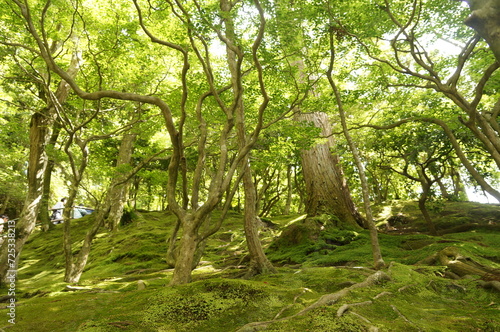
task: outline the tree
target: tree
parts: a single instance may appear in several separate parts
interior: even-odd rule
[[[321,129],[321,136],[325,142],[318,143],[308,149],[301,152],[303,174],[306,185],[307,200],[306,205],[306,211],[309,216],[317,216],[323,214],[331,214],[338,218],[338,226],[347,225],[351,227],[358,227],[363,224],[363,219],[357,210],[351,198],[349,190],[337,155],[332,154],[331,150],[335,145],[332,135],[331,125],[326,114],[321,112],[303,113],[298,116],[298,120],[307,123],[311,123],[316,127]]]
[[[258,137],[263,124],[265,107],[257,107],[253,112],[247,141],[240,145],[236,151],[228,149],[235,131],[235,120],[248,122],[239,112],[249,112],[238,107],[246,91],[240,88],[245,78],[253,78],[242,70],[243,64],[248,64],[257,77],[262,77],[263,68],[257,61],[264,25],[260,22],[251,27],[257,32],[255,42],[248,44],[242,38],[245,28],[233,35],[228,17],[236,14],[241,6],[222,2],[225,14],[220,18],[214,14],[219,10],[215,7],[194,7],[177,3],[168,8],[150,8],[146,21],[138,1],[134,2],[138,22],[145,36],[150,39],[154,50],[162,50],[180,66],[175,81],[176,89],[159,89],[156,94],[148,94],[139,89],[134,92],[101,89],[106,78],[98,65],[93,68],[98,85],[86,87],[97,91],[87,93],[81,84],[62,69],[51,55],[45,40],[50,33],[43,24],[47,15],[57,11],[59,3],[48,4],[36,14],[40,18],[33,20],[36,7],[15,1],[14,13],[23,19],[31,39],[36,47],[20,46],[39,54],[49,69],[68,83],[77,96],[85,100],[98,100],[109,98],[154,105],[161,111],[170,140],[172,149],[168,168],[167,199],[169,208],[179,219],[182,230],[172,284],[189,282],[197,248],[207,236],[200,233],[203,224],[210,218],[210,214],[218,205],[227,189],[234,185],[233,177]],[[194,174],[201,174],[205,166],[203,150],[216,139],[219,157],[207,191],[203,191],[195,178],[190,189],[186,173],[186,139],[194,140],[198,146],[198,161]],[[222,70],[230,69],[234,73],[231,84],[224,82],[223,75],[217,76],[209,54],[205,34],[215,35],[232,51],[226,55],[226,62]],[[201,135],[187,137],[186,118],[194,114],[200,126],[209,118],[213,126],[222,128],[217,134],[201,131]],[[75,21],[71,28],[85,27],[85,21],[90,19],[86,12],[92,10],[76,7],[72,10],[80,15],[70,15]],[[176,31],[176,35],[163,32],[161,23],[175,18],[180,24]],[[88,54],[98,60],[107,50],[99,51],[90,39]],[[126,30],[142,43],[148,43],[131,28]],[[197,69],[195,76],[187,75],[190,68]],[[259,11],[257,18],[263,22],[263,12]],[[123,31],[115,26],[110,26],[112,31]],[[119,34],[122,43],[127,35]],[[195,122],[189,122],[189,127],[196,127]],[[192,107],[196,109],[195,113],[189,113]],[[166,40],[156,37],[163,34]],[[193,24],[195,16],[199,25]],[[289,112],[290,108],[277,114]],[[91,31],[85,30],[86,35],[90,35]],[[91,70],[91,61],[86,71]],[[254,2],[257,9],[260,3]],[[66,29],[65,34],[73,33]],[[217,111],[217,116],[211,114]]]
[[[29,149],[27,192],[22,212],[16,225],[15,259],[15,263],[10,263],[9,259],[7,241],[3,243],[0,249],[0,279],[5,282],[8,270],[16,270],[20,255],[24,244],[35,227],[36,219],[39,211],[43,193],[44,176],[48,160],[45,149],[50,140],[52,126],[55,120],[57,106],[65,102],[69,92],[69,87],[67,83],[61,80],[55,92],[52,91],[49,82],[44,80],[43,76],[39,77],[34,77],[43,87],[43,92],[45,93],[47,106],[32,115],[30,125],[30,151]],[[78,64],[76,57],[72,57],[71,63],[68,67],[67,76],[71,78],[75,76],[78,70]],[[12,45],[8,41],[7,45]]]
[[[340,117],[343,133],[347,141],[357,167],[361,183],[363,197],[363,201],[366,217],[366,225],[370,232],[370,237],[374,262],[374,267],[377,269],[383,268],[385,263],[382,257],[378,236],[371,208],[369,187],[363,163],[360,156],[357,146],[349,132],[344,108],[339,89],[334,79],[332,74],[334,67],[336,56],[335,50],[336,48],[334,40],[333,26],[329,31],[330,63],[326,74],[331,87],[334,93]]]
[[[498,62],[500,62],[500,42],[498,38],[498,35],[500,31],[500,22],[498,18],[500,17],[500,8],[497,1],[493,0],[482,0],[478,1],[466,0],[462,0],[469,5],[471,12],[470,16],[465,20],[465,24],[477,31],[478,33],[489,45]]]
[[[441,3],[414,1],[410,7],[396,2],[385,1],[384,6],[379,7],[380,13],[386,15],[382,24],[387,27],[387,18],[392,25],[392,33],[389,41],[380,34],[366,36],[362,33],[341,24],[343,31],[355,38],[364,49],[369,57],[397,76],[388,78],[388,85],[402,90],[409,89],[429,89],[448,99],[463,112],[458,118],[461,124],[473,133],[476,138],[478,148],[488,152],[496,165],[500,167],[498,115],[498,103],[496,79],[499,62],[495,61],[491,53],[475,52],[482,47],[479,38],[466,30],[461,20],[466,14],[464,9],[451,2],[443,9]],[[491,186],[475,169],[460,148],[459,144],[452,144],[462,163],[484,190],[499,200],[500,193]],[[457,54],[448,57],[429,50],[438,39],[447,40],[451,43],[462,43]],[[434,118],[440,124],[449,137],[453,133],[447,119]],[[487,8],[486,2],[479,1],[473,9]],[[438,19],[431,19],[433,10],[441,13]],[[455,57],[455,61],[451,62],[449,57]],[[435,34],[439,30],[446,33]],[[388,48],[392,52],[385,52]]]

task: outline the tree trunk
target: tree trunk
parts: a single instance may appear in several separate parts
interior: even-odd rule
[[[95,218],[92,228],[88,230],[84,239],[82,246],[75,259],[72,255],[70,255],[71,259],[70,261],[66,260],[66,270],[65,281],[69,283],[78,283],[82,275],[88,259],[90,252],[92,243],[99,230],[103,224],[104,219],[103,212],[98,212]],[[64,225],[68,224],[69,229],[69,219]],[[71,245],[69,247],[71,250]]]
[[[8,194],[7,193],[2,204],[0,204],[0,214],[4,214],[9,203],[10,199],[10,195]]]
[[[287,194],[285,206],[283,213],[288,216],[290,213],[292,201],[293,188],[292,175],[292,166],[288,164],[287,169]]]
[[[248,278],[258,274],[275,273],[277,272],[271,263],[267,258],[265,254],[260,241],[258,232],[256,204],[256,189],[252,179],[251,170],[248,164],[248,160],[245,160],[241,168],[243,175],[243,183],[245,195],[244,216],[244,224],[245,236],[250,258],[249,268],[245,276]]]
[[[182,235],[180,239],[179,248],[172,279],[169,284],[170,286],[185,284],[191,282],[191,272],[193,268],[193,263],[198,244],[198,234],[199,222],[192,213],[187,213],[181,221],[182,225]]]
[[[329,68],[327,72],[327,76],[335,96],[341,121],[343,132],[352,154],[358,171],[362,188],[363,200],[363,204],[365,209],[366,219],[366,225],[369,230],[373,258],[375,269],[380,269],[386,266],[382,257],[381,250],[378,239],[378,233],[374,221],[371,207],[369,186],[364,166],[361,159],[357,146],[351,136],[347,124],[346,117],[340,92],[332,76],[334,61],[335,47],[333,34],[330,34],[330,41],[331,59]]]
[[[15,229],[15,240],[14,253],[15,257],[14,262],[8,258],[12,258],[8,251],[8,241],[3,241],[0,251],[0,281],[5,282],[8,275],[8,270],[17,270],[20,254],[25,243],[35,227],[37,217],[39,210],[43,192],[44,171],[47,166],[47,156],[45,152],[45,147],[50,137],[50,129],[54,120],[53,115],[53,110],[46,108],[32,116],[30,126],[30,146],[28,166],[28,186],[27,193],[23,208]]]
[[[122,216],[124,207],[128,193],[129,181],[124,182],[126,183],[121,183],[111,186],[110,191],[112,191],[107,193],[110,197],[110,203],[109,214],[106,220],[106,226],[112,231],[117,229]],[[137,135],[129,133],[123,135],[119,150],[116,168],[117,168],[120,173],[119,167],[130,163],[132,156],[134,145]]]
[[[256,223],[257,211],[256,212],[257,196],[256,189],[253,182],[248,157],[251,147],[254,145],[262,127],[257,124],[252,135],[247,135],[246,131],[245,110],[245,106],[243,100],[244,90],[242,82],[241,61],[243,54],[234,43],[236,42],[234,22],[228,14],[228,19],[225,21],[226,33],[232,45],[226,44],[227,63],[231,74],[233,94],[235,94],[234,105],[235,122],[236,126],[238,145],[240,152],[241,158],[239,165],[240,171],[243,177],[243,182],[245,195],[244,212],[244,226],[246,239],[251,261],[251,265],[248,274],[253,274],[274,271],[272,265],[266,258],[260,242]],[[259,114],[262,115],[267,106],[269,99],[265,90],[263,81],[260,79],[259,84],[263,100],[259,108]],[[259,34],[252,49],[253,59],[258,71],[262,70],[256,51],[263,34]],[[225,0],[221,0],[221,10],[226,13],[229,14],[234,5],[231,1]],[[265,24],[263,16],[261,16],[261,21],[260,32],[263,33],[263,28]],[[248,151],[245,154],[240,151]],[[258,72],[261,77],[262,72]]]
[[[73,208],[74,204],[77,194],[79,185],[82,178],[83,173],[80,173],[80,175],[74,175],[69,191],[65,207],[63,211],[63,246],[65,257],[65,274],[64,281],[67,282],[74,283],[78,282],[79,278],[80,277],[76,278],[77,272],[75,272],[75,267],[73,255],[73,251],[71,235],[71,224]],[[84,160],[83,162],[86,166],[87,162],[88,161]],[[67,147],[69,145],[67,142]]]
[[[53,102],[57,102],[60,105],[64,104],[69,94],[69,86],[65,81],[61,81],[54,96],[56,100],[49,99],[48,106],[39,112],[32,115],[30,126],[30,146],[28,164],[27,184],[28,188],[23,208],[21,212],[19,220],[16,226],[15,261],[13,265],[9,265],[8,248],[8,241],[4,241],[0,249],[0,280],[5,281],[8,270],[17,270],[20,254],[25,243],[35,227],[37,218],[39,212],[43,194],[43,187],[45,170],[48,163],[48,159],[45,149],[50,139],[51,129],[54,123],[56,116],[56,111]],[[67,74],[70,77],[75,77],[79,68],[79,58],[75,51],[73,55]]]
[[[177,237],[180,227],[181,223],[182,222],[178,219],[177,218],[175,227],[170,236],[171,237],[167,239],[168,248],[167,246],[166,260],[167,264],[172,267],[175,267],[176,262],[178,254]]]
[[[338,156],[334,154],[329,150],[335,146],[332,136],[331,128],[326,114],[321,112],[303,113],[298,116],[298,121],[311,122],[317,127],[321,128],[321,136],[326,138],[326,142],[317,144],[309,149],[301,151],[302,165],[307,197],[306,206],[306,213],[310,216],[315,216],[323,214],[331,214],[337,216],[341,224],[338,226],[358,227],[363,224],[363,219],[357,210],[355,206],[341,168]]]
[[[450,171],[450,175],[452,180],[453,186],[453,195],[456,200],[461,201],[468,201],[468,196],[463,182],[460,173],[456,170],[457,169],[453,166]]]
[[[54,226],[50,219],[50,214],[49,212],[50,208],[49,201],[50,197],[51,181],[52,174],[55,164],[54,158],[49,155],[47,166],[45,170],[44,180],[43,187],[43,193],[39,215],[39,219],[42,225],[42,230],[47,231],[53,228]],[[50,139],[49,144],[48,142],[49,148],[54,148],[60,133],[61,127],[56,120],[53,127],[53,132]]]
[[[480,36],[484,38],[489,45],[498,62],[500,63],[500,6],[498,0],[464,0],[468,3],[471,10],[471,15],[466,19],[465,23],[478,32]]]
[[[424,178],[421,173],[420,175],[420,179],[422,190],[422,192],[418,201],[418,205],[421,212],[428,226],[431,235],[437,235],[437,232],[434,224],[427,209],[426,204],[427,201],[429,196],[432,183],[430,183],[424,179]]]

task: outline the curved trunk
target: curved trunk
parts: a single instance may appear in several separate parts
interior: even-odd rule
[[[468,197],[467,193],[465,189],[465,186],[462,180],[460,173],[456,170],[454,166],[453,166],[450,171],[450,175],[452,180],[453,186],[453,197],[459,201],[468,201]]]
[[[69,283],[78,283],[80,279],[86,265],[90,252],[92,243],[98,231],[101,227],[103,223],[104,218],[97,218],[92,226],[92,227],[87,233],[84,240],[81,248],[75,260],[72,259],[70,263],[70,269],[66,271],[65,281]]]
[[[427,209],[426,204],[430,192],[431,186],[426,180],[422,179],[421,180],[422,192],[418,201],[418,205],[421,212],[428,226],[431,235],[437,235],[437,232],[434,224]]]
[[[287,169],[287,193],[285,207],[283,213],[286,215],[290,214],[292,199],[293,190],[292,173],[292,166],[288,164]]]
[[[367,179],[365,169],[363,164],[356,144],[351,136],[348,128],[343,104],[339,90],[332,76],[335,57],[335,49],[333,32],[330,35],[330,63],[327,75],[330,85],[334,93],[341,121],[343,133],[347,141],[355,162],[359,175],[362,188],[363,200],[366,216],[366,225],[369,230],[372,251],[372,255],[374,260],[374,267],[377,269],[383,268],[385,263],[382,257],[381,251],[378,239],[378,234],[376,226],[374,222],[371,206],[368,180]]]
[[[176,224],[172,233],[168,239],[167,240],[168,248],[167,246],[166,260],[167,264],[172,267],[175,267],[176,261],[178,254],[178,248],[176,244],[177,240],[177,235],[180,228],[181,222],[178,218]]]
[[[53,228],[54,226],[50,219],[50,215],[49,212],[50,208],[49,203],[51,183],[52,173],[55,165],[55,161],[49,155],[48,163],[45,171],[43,187],[43,194],[41,203],[40,210],[38,217],[42,225],[42,230],[47,231]],[[60,133],[61,127],[56,120],[53,127],[53,132],[51,136],[50,140],[48,144],[50,149],[55,147],[58,138]]]
[[[179,244],[179,248],[172,279],[169,284],[171,286],[185,284],[191,282],[191,272],[193,268],[194,257],[198,246],[197,221],[191,213],[187,213],[181,221],[183,229]]]
[[[251,170],[248,164],[248,160],[247,159],[242,167],[244,191],[245,191],[244,222],[245,237],[250,257],[250,261],[249,268],[245,276],[246,278],[259,274],[272,273],[276,273],[276,270],[266,256],[259,238],[257,221],[256,200],[256,193],[254,184],[252,179]]]

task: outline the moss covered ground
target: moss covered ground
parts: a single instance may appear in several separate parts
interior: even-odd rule
[[[276,274],[256,276],[248,280],[242,280],[248,260],[242,228],[242,216],[234,212],[229,214],[219,232],[210,239],[199,267],[193,271],[193,282],[187,286],[167,287],[173,271],[165,263],[166,241],[176,219],[167,212],[138,212],[133,215],[133,221],[113,233],[102,231],[94,242],[90,258],[77,290],[69,290],[63,281],[64,263],[61,225],[49,232],[35,231],[23,250],[16,286],[16,325],[8,322],[6,302],[1,304],[0,331],[136,331],[320,331],[500,331],[500,292],[480,287],[478,281],[485,276],[472,275],[457,280],[445,278],[447,268],[438,264],[430,266],[418,263],[446,247],[457,247],[462,255],[493,269],[500,269],[500,235],[496,227],[500,221],[500,206],[471,203],[444,203],[433,209],[433,218],[441,236],[426,235],[425,226],[413,202],[394,202],[376,208],[383,256],[388,266],[382,271],[390,278],[366,287],[353,288],[373,274],[369,235],[365,230],[341,230],[330,227],[328,216],[307,220],[301,215],[270,217],[275,227],[262,227],[260,234],[268,256],[279,270]],[[81,239],[92,220],[90,216],[73,223],[73,240]],[[343,294],[334,301],[306,310],[325,294]],[[403,222],[388,229],[383,224],[394,215],[404,216]],[[444,232],[457,226],[464,226],[452,232]],[[267,322],[260,325],[248,325],[256,322]],[[0,288],[3,296],[8,291]],[[144,282],[145,290],[138,287]]]

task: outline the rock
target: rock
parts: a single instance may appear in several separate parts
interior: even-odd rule
[[[142,280],[138,280],[138,290],[142,290],[146,289],[146,283]]]

